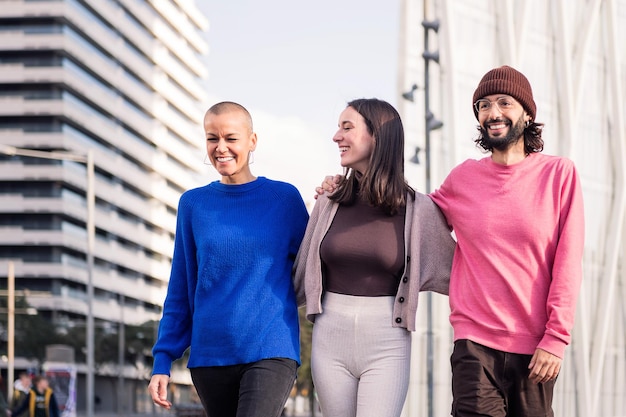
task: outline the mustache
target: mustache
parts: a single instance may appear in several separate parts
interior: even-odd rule
[[[504,118],[499,117],[499,118],[490,119],[485,122],[486,124],[493,123],[504,123],[511,124],[512,122],[510,119]]]

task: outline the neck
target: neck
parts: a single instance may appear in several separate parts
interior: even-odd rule
[[[525,151],[523,138],[517,141],[506,149],[503,150],[493,149],[491,157],[492,161],[499,164],[504,165],[512,165],[520,162],[524,160],[527,155]]]
[[[246,171],[238,173],[234,175],[223,175],[221,181],[223,184],[234,185],[239,185],[254,181],[257,177],[252,174],[248,169]]]

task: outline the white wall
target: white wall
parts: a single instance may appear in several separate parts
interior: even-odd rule
[[[626,139],[624,98],[626,94],[626,0],[426,0],[427,20],[440,19],[438,34],[430,33],[430,51],[440,50],[440,64],[430,63],[430,108],[445,127],[431,133],[432,187],[436,189],[451,168],[467,158],[479,158],[484,155],[474,146],[476,120],[471,109],[471,96],[482,75],[492,68],[505,64],[513,66],[525,74],[531,83],[538,109],[536,121],[544,123],[545,153],[569,157],[575,162],[582,181],[586,215],[584,278],[572,343],[567,350],[554,401],[555,416],[622,416],[626,407],[625,385],[626,381],[626,295],[624,264],[626,253],[624,223],[626,211]],[[424,86],[423,33],[424,8],[421,0],[403,0],[404,17],[400,35],[399,94],[410,89],[412,83]],[[434,416],[449,415],[451,402],[449,356],[452,348],[447,299],[436,296],[434,304],[434,376]],[[426,354],[426,297],[422,297],[419,317],[421,326],[415,334],[411,387],[405,408],[405,415],[427,415]],[[415,104],[404,100],[399,105],[407,131],[407,158],[411,155],[416,144],[424,148],[424,90],[417,90]],[[413,185],[424,191],[424,165],[416,166],[409,163],[406,169]]]

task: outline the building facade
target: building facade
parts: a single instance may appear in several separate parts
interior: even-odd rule
[[[159,320],[168,281],[178,199],[182,191],[200,183],[205,153],[201,127],[206,96],[203,80],[208,76],[204,57],[209,51],[203,32],[208,29],[208,21],[191,0],[3,0],[0,9],[0,266],[0,282],[6,275],[6,261],[14,261],[17,290],[28,289],[50,294],[46,297],[27,297],[29,303],[59,328],[84,325],[90,304],[96,328],[121,329],[120,324],[138,325]],[[14,147],[84,156],[90,151],[94,156],[95,228],[92,272],[93,296],[88,291],[87,216],[87,174],[85,162],[10,155]],[[112,390],[113,401],[96,401],[96,412],[123,402],[128,411],[135,411],[133,401]],[[96,375],[96,392],[108,392],[110,383],[104,375]],[[140,378],[143,392],[150,369],[138,369],[129,379]],[[84,384],[79,371],[78,409],[84,408]],[[112,369],[108,378],[115,382],[120,369]]]
[[[569,157],[576,164],[582,182],[586,217],[585,246],[583,264],[584,274],[572,342],[568,347],[556,388],[554,404],[555,416],[622,416],[626,407],[624,387],[626,380],[626,233],[624,227],[626,212],[626,112],[624,101],[626,94],[626,0],[553,1],[531,0],[403,0],[398,95],[410,91],[413,84],[418,84],[414,102],[398,99],[407,132],[407,154],[412,156],[416,147],[425,148],[425,66],[424,51],[438,52],[438,61],[429,60],[429,108],[444,127],[431,132],[430,165],[432,190],[437,188],[451,168],[468,158],[478,159],[484,156],[474,145],[477,124],[471,106],[472,94],[483,74],[492,68],[506,64],[521,70],[531,82],[537,107],[537,121],[544,123],[544,153]],[[426,303],[421,302],[419,317],[421,325],[415,334],[411,385],[404,415],[449,416],[451,402],[449,357],[452,350],[452,335],[447,317],[449,310],[446,298],[434,295],[432,306],[432,326],[428,326]],[[407,174],[418,189],[423,189],[426,179],[423,165],[408,164]],[[427,349],[429,336],[434,346],[432,384],[427,377]],[[439,22],[438,30],[426,29],[422,22]]]

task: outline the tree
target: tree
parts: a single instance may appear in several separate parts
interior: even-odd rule
[[[15,324],[14,343],[16,355],[41,363],[45,360],[46,352],[46,346],[52,344],[64,343],[63,339],[55,330],[48,320],[41,314],[32,315],[24,314],[15,314]],[[1,329],[0,336],[4,342],[8,340],[7,326],[8,318],[8,314],[0,314],[0,325]],[[16,297],[15,306],[16,311],[25,310],[31,307],[22,295],[21,297]],[[5,312],[7,308],[7,301],[6,297],[0,297],[0,307]],[[0,354],[7,355],[7,343],[4,343],[0,348]]]
[[[311,370],[311,361],[312,339],[313,324],[306,317],[306,311],[305,307],[301,307],[298,312],[299,314],[301,347],[301,365],[298,370],[296,388],[298,395],[308,398],[309,404],[309,409],[311,410],[312,416],[316,416],[317,404]]]
[[[35,315],[16,314],[14,339],[16,356],[43,363],[46,358],[46,346],[56,344],[64,344],[74,348],[76,363],[86,363],[86,330],[84,320],[74,321],[72,326],[60,328],[51,324],[51,319],[40,313]],[[152,362],[151,350],[155,340],[155,329],[159,322],[149,321],[139,325],[125,325],[125,344],[124,361],[138,367],[139,363],[150,367]],[[119,359],[119,323],[100,322],[95,324],[94,333],[94,357],[96,366],[108,363],[117,364]],[[8,318],[6,313],[0,313],[0,340],[4,342],[0,344],[0,355],[7,355],[7,343],[8,338],[7,327]],[[17,311],[25,310],[31,307],[23,296],[15,298],[15,307]],[[7,311],[7,297],[0,297],[0,311]]]
[[[311,322],[307,320],[304,307],[299,309],[300,332],[301,348],[301,365],[298,370],[298,374],[296,386],[298,393],[303,395],[312,397],[313,393],[313,385],[311,373],[311,356],[312,330],[313,326]]]
[[[140,362],[143,366],[150,366],[152,361],[151,356],[151,350],[155,340],[154,335],[155,321],[149,321],[139,325],[125,325],[124,330],[124,350],[123,355],[125,364],[129,363],[138,368]],[[95,327],[94,332],[95,341],[94,358],[96,366],[106,364],[118,364],[119,360],[119,323],[115,324],[98,323]],[[73,346],[76,352],[76,358],[77,362],[86,362],[86,356],[84,351],[86,336],[84,325],[69,328],[65,343]]]

